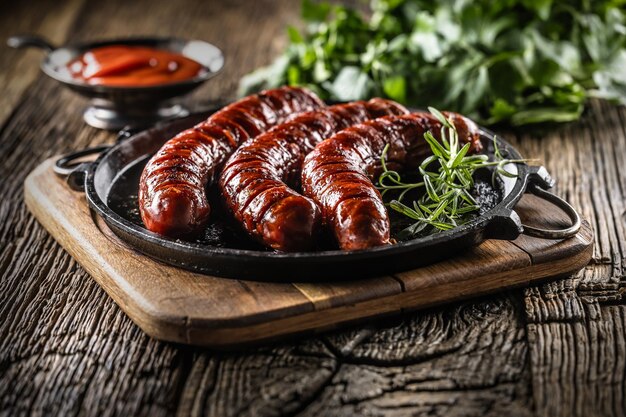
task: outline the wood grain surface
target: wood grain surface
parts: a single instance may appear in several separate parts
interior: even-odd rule
[[[84,126],[80,115],[85,102],[38,73],[39,51],[14,51],[0,45],[0,77],[3,94],[0,113],[0,300],[0,415],[145,416],[348,416],[353,415],[388,416],[422,415],[461,416],[615,416],[626,415],[626,274],[626,174],[626,109],[594,101],[581,122],[547,132],[500,132],[528,156],[541,158],[558,182],[556,192],[570,201],[589,220],[594,231],[595,246],[592,264],[576,275],[531,288],[414,313],[322,336],[229,353],[158,342],[142,333],[91,278],[28,213],[21,194],[25,175],[49,156],[114,140],[114,135]],[[224,72],[190,98],[195,103],[234,98],[238,77],[257,66],[269,62],[286,41],[284,26],[297,23],[298,3],[291,1],[106,1],[25,1],[0,3],[0,33],[3,39],[14,33],[39,32],[59,42],[136,34],[153,34],[203,38],[223,47],[227,58]]]

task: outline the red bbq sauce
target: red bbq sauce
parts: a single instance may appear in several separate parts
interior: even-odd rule
[[[67,67],[73,78],[81,80],[93,85],[120,86],[147,86],[163,84],[187,80],[195,77],[201,73],[203,69],[202,65],[178,53],[148,47],[136,46],[112,45],[92,49],[69,63]]]

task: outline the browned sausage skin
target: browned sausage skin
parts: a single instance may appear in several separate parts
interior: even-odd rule
[[[382,170],[380,161],[384,146],[389,145],[387,156],[388,166],[394,170],[415,169],[431,151],[422,135],[429,130],[439,140],[441,123],[429,113],[420,113],[383,117],[348,128],[321,143],[306,157],[302,172],[302,191],[320,206],[324,223],[333,233],[341,249],[356,250],[390,244],[390,230],[389,217],[381,196],[372,181],[378,178]],[[471,142],[470,152],[479,152],[482,148],[477,126],[470,120],[458,114],[443,112],[454,123],[462,143]]]
[[[153,156],[144,169],[140,180],[139,199],[139,206],[142,219],[146,227],[151,231],[174,238],[191,236],[201,231],[208,220],[210,209],[206,195],[206,187],[210,185],[228,157],[241,143],[266,131],[273,126],[282,122],[295,113],[312,110],[325,105],[315,94],[305,89],[290,87],[283,87],[246,97],[220,110],[204,121],[172,138]]]
[[[373,99],[367,102],[362,101],[338,105],[303,113],[243,144],[228,160],[221,175],[220,186],[227,205],[249,234],[266,245],[280,251],[298,251],[311,249],[314,244],[316,231],[320,221],[320,210],[314,202],[289,187],[298,187],[303,158],[322,140],[349,126],[371,119],[387,115],[409,113],[404,107],[390,100]]]

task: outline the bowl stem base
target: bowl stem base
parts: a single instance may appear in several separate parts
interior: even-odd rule
[[[130,114],[126,111],[119,111],[113,108],[107,107],[102,107],[95,105],[91,105],[85,109],[83,116],[86,123],[95,128],[109,130],[119,130],[128,127],[148,127],[162,120],[188,116],[189,110],[180,104],[174,104],[172,105],[156,108],[150,111],[137,114]]]

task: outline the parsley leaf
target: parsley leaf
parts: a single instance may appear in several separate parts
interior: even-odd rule
[[[384,96],[414,107],[434,106],[464,113],[486,124],[503,123],[518,125],[551,122],[569,122],[579,118],[589,97],[597,97],[626,105],[626,0],[510,0],[495,2],[491,0],[460,1],[456,0],[373,0],[371,14],[366,17],[352,8],[309,0],[302,2],[302,17],[308,25],[304,33],[288,27],[290,43],[285,52],[268,67],[261,68],[243,78],[240,85],[240,93],[245,94],[283,84],[300,85],[312,88],[325,99],[342,101]]]

